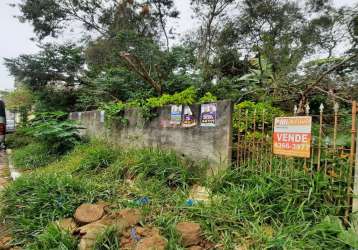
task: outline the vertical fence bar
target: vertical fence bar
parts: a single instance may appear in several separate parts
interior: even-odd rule
[[[273,157],[273,150],[274,144],[273,146],[274,132],[274,125],[275,117],[273,117],[272,120],[272,129],[271,148],[270,157],[269,172],[272,173]]]
[[[252,150],[253,154],[251,158],[257,160],[256,142],[256,119],[257,111],[258,110],[254,109],[253,126],[253,143],[252,147],[253,146]],[[257,167],[257,161],[256,164],[252,164],[255,166],[256,165]]]
[[[355,214],[357,214],[358,210],[358,152],[357,148],[358,138],[358,134],[356,137],[356,154],[354,168],[353,187],[353,194],[352,209],[352,213]],[[356,215],[352,218],[353,225],[356,230],[358,229],[358,216]]]
[[[336,146],[337,132],[338,120],[338,116],[339,104],[336,102],[335,101],[334,108],[334,127],[333,144],[333,149],[335,155],[336,153]]]
[[[261,151],[264,147],[264,141],[265,125],[265,109],[263,109],[262,112],[262,123],[261,134],[262,132],[261,136],[261,140],[260,155],[260,163],[261,167],[260,168],[262,172],[263,170],[263,165],[262,167],[264,157],[267,157],[263,155],[263,150]]]
[[[237,122],[238,126],[238,130],[237,134],[238,132],[237,147],[237,166],[239,167],[241,159],[240,141],[241,137],[240,132],[240,122],[241,114],[241,110],[239,107],[238,112],[238,117]]]
[[[317,171],[320,171],[321,161],[321,151],[322,141],[323,125],[323,113],[324,107],[322,103],[320,106],[320,122],[319,133],[318,148],[318,152],[317,159],[318,157],[317,164]]]
[[[244,164],[246,164],[247,158],[247,136],[248,130],[247,132],[248,128],[248,109],[246,109],[245,114],[245,125],[244,140]]]
[[[351,134],[352,132],[351,141],[350,160],[349,169],[347,177],[347,205],[345,213],[345,222],[348,226],[349,222],[349,215],[351,206],[352,196],[352,186],[351,188],[352,182],[353,168],[355,156],[355,150],[356,130],[356,120],[357,106],[357,102],[353,100],[352,105],[352,127]]]

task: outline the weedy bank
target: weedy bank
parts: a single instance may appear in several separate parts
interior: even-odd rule
[[[12,229],[13,243],[21,245],[28,249],[77,249],[77,238],[52,226],[54,221],[73,215],[75,209],[82,203],[104,201],[110,203],[113,209],[134,208],[140,209],[144,215],[143,224],[152,225],[160,229],[161,233],[168,241],[168,249],[183,249],[174,226],[179,222],[190,221],[199,223],[204,230],[205,238],[216,244],[218,249],[233,249],[241,247],[245,249],[350,249],[358,247],[358,240],[352,228],[346,229],[341,221],[345,209],[332,199],[327,191],[332,188],[331,179],[321,173],[306,174],[303,170],[293,169],[290,175],[277,175],[274,165],[272,172],[258,174],[254,168],[245,168],[229,169],[213,177],[207,178],[202,175],[205,171],[204,167],[178,156],[172,152],[149,149],[133,150],[125,150],[100,142],[93,142],[77,146],[59,160],[42,168],[38,168],[15,181],[2,192],[1,201],[1,216]],[[117,249],[118,239],[111,230],[97,240],[96,249]],[[205,186],[209,191],[209,199],[204,202],[188,202],[189,194],[194,185]]]

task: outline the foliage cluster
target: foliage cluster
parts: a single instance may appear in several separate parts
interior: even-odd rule
[[[175,93],[172,95],[168,94],[164,94],[159,97],[151,97],[144,101],[137,100],[133,100],[126,103],[120,102],[122,101],[111,103],[105,103],[100,106],[105,111],[107,124],[127,124],[128,120],[123,117],[125,109],[130,108],[137,108],[140,110],[141,114],[145,121],[149,120],[157,115],[156,113],[157,109],[169,104],[176,105],[190,105],[196,102],[202,103],[213,102],[217,100],[217,97],[212,94],[208,92],[202,97],[198,99],[197,94],[197,89],[192,86],[180,92]]]
[[[27,134],[35,138],[42,143],[47,145],[51,149],[54,154],[62,154],[72,149],[75,145],[79,143],[81,139],[78,132],[79,131],[79,127],[74,121],[68,120],[68,114],[63,112],[45,112],[41,113],[36,113],[35,118],[31,120],[30,124],[25,128]]]
[[[256,103],[249,101],[245,101],[234,106],[234,115],[233,120],[234,118],[233,128],[236,130],[240,129],[241,132],[246,131],[250,131],[253,126],[254,117],[255,118],[256,124],[260,126],[264,123],[266,128],[271,127],[273,119],[280,116],[284,115],[284,111],[278,108],[274,107],[269,103],[262,103],[260,102]],[[248,125],[245,124],[247,120]]]

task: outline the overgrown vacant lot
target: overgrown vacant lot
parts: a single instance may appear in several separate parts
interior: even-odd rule
[[[84,203],[107,202],[113,210],[120,210],[124,208],[138,208],[143,216],[141,224],[155,226],[168,241],[167,249],[184,249],[175,228],[178,222],[190,221],[199,223],[204,230],[205,238],[221,249],[350,249],[358,247],[358,241],[352,229],[347,231],[342,225],[338,215],[342,215],[344,209],[336,206],[326,191],[331,188],[331,182],[322,174],[309,175],[303,171],[294,170],[290,177],[277,177],[276,172],[258,174],[254,170],[246,168],[227,170],[214,177],[206,178],[199,174],[206,172],[203,168],[185,159],[178,158],[174,153],[156,150],[121,150],[101,142],[93,142],[79,146],[56,162],[27,174],[15,181],[4,190],[1,197],[1,215],[12,230],[13,243],[23,246],[27,249],[77,249],[78,239],[70,233],[62,231],[51,223],[60,219],[71,217],[78,206]],[[110,227],[104,236],[98,238],[96,249],[118,249],[119,236]],[[189,193],[194,185],[206,186],[210,194],[209,200],[205,202],[188,202]]]

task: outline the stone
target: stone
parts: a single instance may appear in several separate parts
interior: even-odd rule
[[[73,233],[81,237],[80,242],[78,248],[80,250],[93,250],[97,237],[103,233],[104,233],[107,228],[112,226],[116,227],[119,233],[124,233],[126,229],[139,223],[141,219],[141,215],[139,210],[135,209],[125,209],[118,212],[110,214],[105,216],[101,219],[97,221],[90,223],[78,228]]]
[[[100,220],[104,215],[105,214],[104,207],[103,205],[89,204],[82,204],[81,206],[76,209],[74,216],[75,219],[79,224],[84,225]]]
[[[138,243],[135,248],[135,250],[165,250],[167,246],[167,240],[163,237],[158,234],[152,235],[154,236],[144,238],[138,242]]]
[[[200,246],[192,246],[187,249],[189,250],[203,250],[205,249]]]
[[[12,237],[10,236],[2,236],[4,237],[0,238],[0,250],[6,250],[11,249],[10,242],[12,241]]]
[[[167,240],[160,235],[159,229],[151,227],[139,227],[139,226],[128,230],[122,234],[120,249],[129,250],[146,250],[144,249],[152,250],[150,249],[160,250],[165,249],[167,245]],[[135,235],[130,231],[134,229],[135,231]]]
[[[137,209],[125,209],[115,213],[116,218],[121,220],[124,221],[127,226],[125,227],[133,226],[139,223],[141,219],[141,214],[139,210]]]
[[[106,223],[102,223],[101,221],[96,221],[98,222],[91,223],[79,228],[75,231],[75,234],[80,236],[81,238],[78,247],[79,250],[93,250],[97,237],[103,233],[104,233],[108,226]]]
[[[184,247],[188,247],[192,246],[197,245],[202,241],[202,232],[201,227],[199,224],[190,222],[181,222],[176,225],[176,229],[179,234],[181,238],[181,242]]]
[[[77,225],[73,218],[66,218],[55,222],[56,225],[61,229],[65,231],[72,232],[77,228]]]

